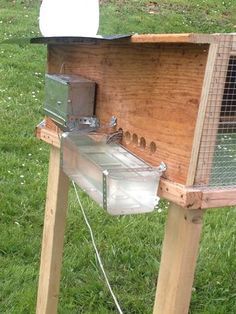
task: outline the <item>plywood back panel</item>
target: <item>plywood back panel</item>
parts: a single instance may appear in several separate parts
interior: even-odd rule
[[[156,167],[162,160],[169,166],[165,176],[171,180],[185,185],[191,155],[194,132],[204,76],[209,45],[187,44],[147,44],[117,43],[100,43],[94,44],[82,43],[71,45],[48,45],[48,73],[72,73],[81,75],[97,82],[96,113],[103,123],[107,123],[112,115],[118,117],[118,128],[122,128],[124,132],[123,144],[130,150]]]

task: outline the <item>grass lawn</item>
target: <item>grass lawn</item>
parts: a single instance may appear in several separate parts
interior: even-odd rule
[[[0,313],[13,314],[21,314],[34,313],[35,308],[46,185],[49,147],[34,138],[34,127],[43,119],[44,79],[46,52],[45,47],[37,45],[20,45],[0,44]],[[125,313],[151,313],[154,299],[156,281],[160,260],[162,242],[167,209],[165,203],[161,203],[160,210],[151,214],[111,218],[81,191],[81,196],[94,232],[111,283]],[[236,30],[236,1],[202,0],[147,1],[143,0],[102,0],[100,34],[140,32],[141,33],[184,32],[232,32]],[[236,313],[236,207],[211,210],[206,214],[190,312],[219,314]],[[78,313],[97,314],[116,313],[113,303],[105,285],[94,254],[87,229],[84,223],[74,194],[71,189],[64,254],[59,309],[60,314],[73,314]],[[0,0],[0,41],[16,37],[33,37],[38,35],[38,0]]]

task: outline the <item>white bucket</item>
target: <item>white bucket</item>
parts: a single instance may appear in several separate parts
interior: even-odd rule
[[[99,25],[99,0],[43,0],[40,9],[39,25],[42,35],[47,37],[56,36],[95,36],[97,33]]]

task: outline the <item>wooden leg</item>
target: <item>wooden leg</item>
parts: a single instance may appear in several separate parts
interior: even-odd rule
[[[167,223],[165,231],[161,261],[158,279],[156,297],[153,314],[184,314],[188,313],[189,306],[191,298],[191,294],[197,257],[202,225],[202,210],[186,210],[177,205],[171,204],[169,210]]]
[[[67,208],[68,192],[69,181],[68,179],[61,169],[60,162],[60,150],[57,148],[52,146],[50,156],[48,182],[47,195],[45,213],[43,236],[42,245],[41,260],[38,291],[36,314],[52,314],[57,313],[58,296],[59,292],[60,276],[64,238],[65,225]]]

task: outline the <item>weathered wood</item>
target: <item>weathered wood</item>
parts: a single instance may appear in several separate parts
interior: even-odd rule
[[[186,34],[144,34],[142,35],[136,34],[131,37],[131,42],[134,43],[185,43],[203,43],[201,44],[216,42],[217,40],[217,36],[215,35],[202,34],[184,33]]]
[[[158,196],[178,205],[184,208],[191,209],[200,209],[202,205],[202,191],[198,189],[191,188],[187,188],[183,185],[177,184],[168,180],[161,178],[159,186],[158,195]]]
[[[58,148],[51,146],[51,153],[50,158],[47,195],[45,213],[42,247],[39,280],[38,290],[37,307],[36,314],[57,314],[57,308],[60,280],[60,275],[64,238],[64,234],[67,208],[68,186],[68,177],[62,172],[60,164],[60,151]]]
[[[236,51],[235,53],[236,49],[236,36],[235,33],[232,39],[232,52],[231,53],[235,55]]]
[[[36,137],[41,140],[55,147],[59,148],[60,146],[60,140],[61,132],[54,123],[47,118],[38,125],[37,126],[35,132]],[[46,121],[50,121],[50,125],[46,124],[49,123]]]
[[[118,119],[118,128],[122,128],[125,135],[123,143],[128,149],[156,167],[162,160],[169,166],[165,176],[172,181],[185,184],[187,176],[191,154],[195,126],[201,93],[208,51],[208,45],[195,45],[181,44],[177,45],[167,44],[159,44],[155,45],[149,44],[116,44],[104,42],[94,45],[85,44],[69,45],[49,45],[48,56],[48,73],[59,73],[63,67],[64,72],[78,74],[97,82],[96,114],[105,125],[114,114]],[[149,147],[155,143],[156,149],[154,153]]]
[[[187,314],[188,312],[190,302],[195,269],[202,225],[202,216],[203,212],[199,210],[187,211],[177,205],[171,204],[169,209],[167,222],[165,232],[162,254],[157,287],[156,298],[153,313],[156,314]]]
[[[205,117],[206,110],[208,102],[208,98],[210,90],[210,86],[212,81],[213,73],[214,66],[217,54],[218,48],[218,44],[211,44],[209,50],[203,85],[199,110],[195,130],[192,148],[191,160],[190,161],[187,179],[186,184],[190,186],[194,184],[194,179],[195,179],[198,157],[201,140],[202,133]]]
[[[230,206],[236,206],[236,188],[231,188],[233,189],[227,188],[229,189],[222,189],[204,190],[202,194],[202,202],[201,207],[204,209],[221,207]]]

